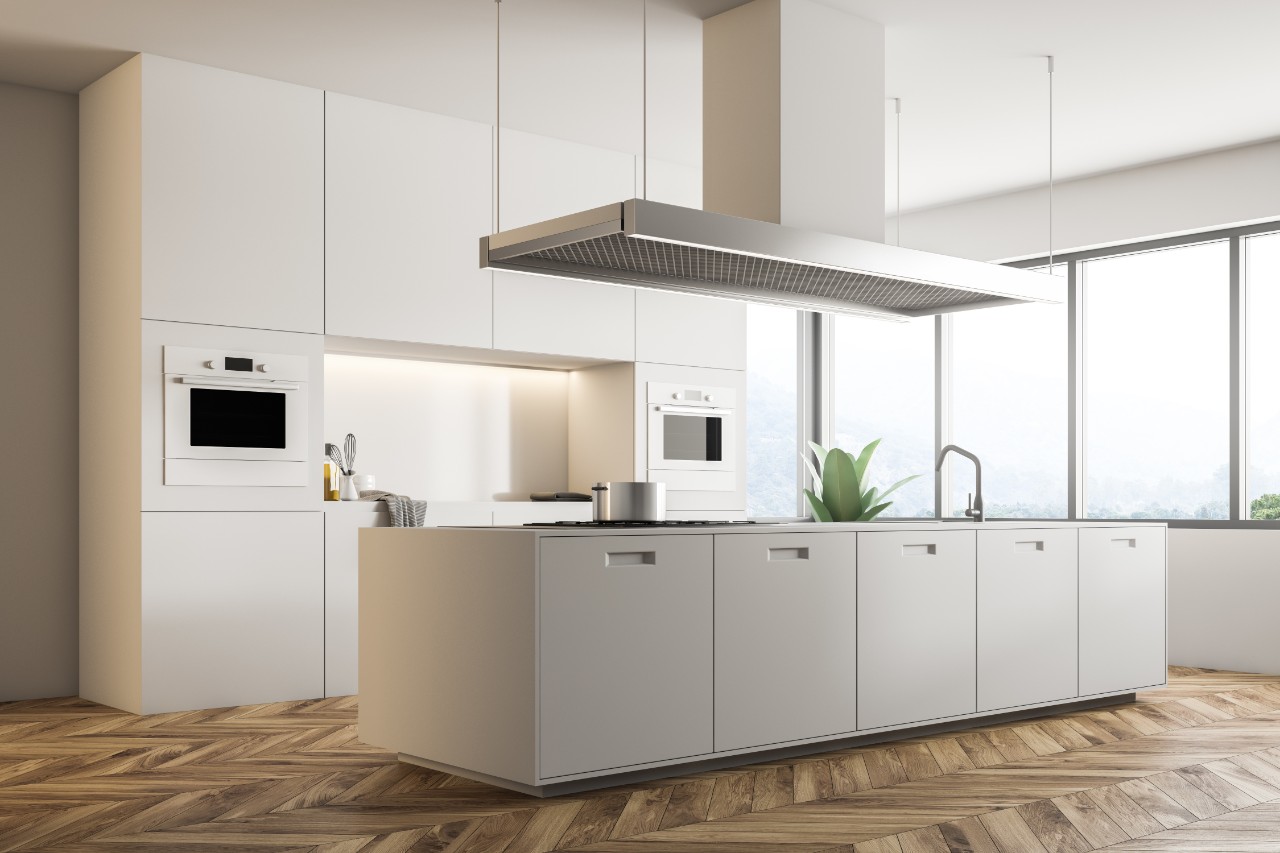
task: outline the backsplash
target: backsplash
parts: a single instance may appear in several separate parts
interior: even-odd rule
[[[356,471],[376,475],[377,488],[434,501],[527,500],[529,492],[566,489],[567,479],[567,372],[330,354],[325,356],[324,409],[324,440],[341,444],[346,433],[355,433],[359,443]]]

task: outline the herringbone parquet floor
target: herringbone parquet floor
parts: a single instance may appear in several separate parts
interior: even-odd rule
[[[587,853],[741,853],[830,851],[844,853],[1082,853],[1089,851],[1280,852],[1280,677],[1175,669],[1170,687],[1141,695],[1137,703],[848,750],[542,801],[405,764],[356,740],[353,697],[138,717],[72,698],[0,704],[0,851],[115,851],[325,853],[528,853],[570,849]]]

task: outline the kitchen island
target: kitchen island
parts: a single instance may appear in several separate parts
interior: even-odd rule
[[[360,738],[399,753],[402,760],[541,796],[973,725],[978,718],[1008,718],[1127,701],[1135,691],[1165,683],[1165,525],[1104,522],[877,522],[645,528],[507,528],[367,529],[360,531]]]

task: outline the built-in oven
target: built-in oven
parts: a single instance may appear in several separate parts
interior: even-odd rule
[[[647,384],[649,481],[667,482],[668,489],[681,490],[731,491],[737,488],[736,457],[735,391],[731,388],[693,387],[682,384],[651,382]]]
[[[308,481],[308,400],[309,358],[302,356],[170,346],[164,347],[165,485],[255,486],[306,486]]]

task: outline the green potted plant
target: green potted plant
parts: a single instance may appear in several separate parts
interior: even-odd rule
[[[816,443],[810,442],[816,462],[804,454],[803,459],[813,479],[814,490],[805,489],[804,493],[816,522],[847,522],[872,520],[893,503],[883,498],[921,475],[910,475],[882,491],[867,485],[867,470],[871,459],[881,440],[877,439],[865,446],[856,456],[839,448],[827,449]]]

